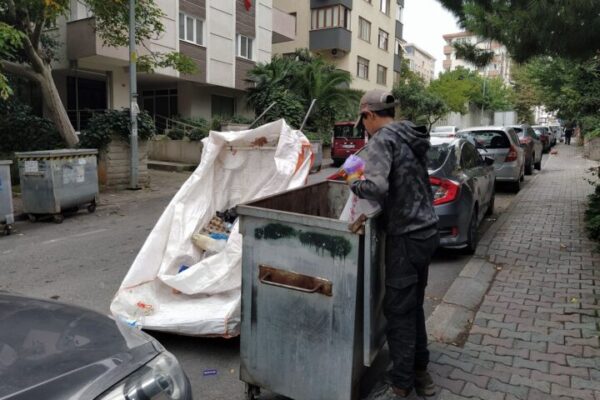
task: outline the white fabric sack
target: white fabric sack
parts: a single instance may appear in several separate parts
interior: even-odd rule
[[[201,163],[171,201],[150,234],[125,277],[111,304],[111,310],[116,316],[147,329],[171,332],[195,336],[217,336],[230,337],[239,335],[241,292],[241,264],[242,238],[235,223],[224,250],[217,254],[203,258],[202,252],[193,245],[191,237],[209,223],[217,211],[223,211],[242,203],[304,185],[310,171],[312,154],[309,141],[300,131],[292,130],[283,119],[252,130],[236,132],[210,132],[209,137],[204,139]],[[190,268],[178,273],[183,264]]]

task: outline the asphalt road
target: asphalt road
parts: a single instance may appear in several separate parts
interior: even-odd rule
[[[0,238],[0,289],[38,297],[57,299],[64,302],[91,308],[104,313],[108,312],[111,299],[148,234],[172,196],[163,196],[123,203],[118,207],[99,207],[95,214],[80,213],[65,219],[64,224],[58,225],[48,222],[17,222],[14,236]],[[193,338],[157,333],[151,333],[179,358],[191,380],[196,398],[219,400],[243,399],[243,385],[239,380],[239,340]],[[431,312],[466,263],[468,258],[456,252],[440,251],[436,256],[431,268],[427,299],[427,315]],[[497,214],[506,209],[514,196],[499,192],[496,201]],[[334,169],[328,169],[310,177],[313,182],[334,173]],[[495,216],[485,221],[482,232],[493,223]],[[204,376],[203,371],[218,370],[216,375]]]

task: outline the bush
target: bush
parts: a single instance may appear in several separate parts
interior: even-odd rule
[[[199,141],[203,139],[208,136],[208,129],[206,128],[195,128],[193,129],[187,133],[187,137],[192,141]]]
[[[46,150],[51,150],[61,148],[65,146],[64,142],[51,120],[33,115],[32,109],[28,106],[12,98],[4,101],[0,101],[0,153],[9,154],[16,152]]]
[[[130,114],[127,108],[122,110],[107,110],[106,112],[97,114],[92,117],[86,130],[81,132],[80,139],[80,147],[85,148],[95,148],[101,150],[106,148],[111,141],[114,135],[126,141],[130,141]],[[143,111],[138,115],[138,138],[141,140],[148,140],[155,135],[155,127],[154,122],[147,112]]]
[[[181,140],[186,136],[185,131],[179,128],[173,128],[175,129],[170,129],[167,134],[167,138],[168,137],[173,140]]]
[[[589,200],[588,207],[585,213],[585,218],[586,226],[588,237],[592,240],[600,241],[600,182],[593,180],[588,181],[596,187],[593,194],[589,196]]]
[[[224,122],[224,118],[220,116],[215,116],[211,121],[210,126],[210,130],[215,131],[220,131],[221,127]]]

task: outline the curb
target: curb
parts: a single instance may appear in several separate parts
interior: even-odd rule
[[[506,210],[486,232],[479,242],[475,255],[471,257],[459,275],[450,287],[439,304],[427,320],[426,324],[429,340],[454,345],[460,344],[467,336],[476,314],[497,273],[499,266],[487,261],[487,254],[491,243],[499,230],[504,226],[513,210],[517,207],[521,198],[530,191],[540,174],[533,176],[528,187],[519,192]],[[551,158],[547,158],[544,168],[548,163]]]

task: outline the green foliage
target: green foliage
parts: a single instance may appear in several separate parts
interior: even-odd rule
[[[474,44],[470,43],[456,43],[452,45],[456,51],[456,57],[467,60],[475,66],[479,68],[487,67],[493,60],[494,56],[494,52],[483,49]]]
[[[64,147],[65,144],[62,140],[53,123],[47,119],[35,116],[30,107],[19,102],[15,98],[10,98],[6,100],[0,100],[0,154],[9,154],[15,152],[27,151],[50,150]]]
[[[115,135],[125,141],[130,141],[130,124],[131,120],[129,110],[124,108],[123,110],[109,110],[103,113],[96,114],[92,117],[86,130],[81,132],[80,139],[80,147],[85,148],[95,148],[100,150],[105,149]],[[141,112],[138,116],[138,136],[139,140],[148,140],[155,135],[155,126],[151,116],[145,112]]]
[[[173,140],[182,140],[186,135],[185,131],[183,129],[177,128],[173,128],[175,129],[170,129],[167,134],[167,138],[168,137]]]
[[[275,101],[275,105],[265,116],[264,121],[272,121],[284,117],[290,125],[299,128],[313,98],[317,100],[306,126],[307,131],[329,133],[335,121],[341,119],[355,118],[361,92],[348,89],[351,79],[349,72],[338,70],[335,66],[312,54],[306,50],[298,50],[293,57],[274,57],[270,63],[264,64],[259,64],[249,72],[248,78],[255,86],[249,89],[248,100],[250,105],[254,107],[256,114],[260,114]]]
[[[223,117],[219,116],[214,116],[209,126],[209,129],[213,131],[220,131],[221,127],[221,126],[224,122],[224,121]]]
[[[589,182],[596,187],[593,194],[589,196],[588,207],[585,213],[585,220],[587,233],[589,238],[593,240],[600,241],[600,183],[598,180],[598,176],[597,172],[593,172],[594,179]]]
[[[394,87],[393,94],[400,104],[400,111],[401,117],[409,120],[417,124],[424,124],[430,127],[448,112],[448,107],[442,98],[429,87],[425,87],[424,81],[409,69],[407,61],[404,59],[400,74],[400,82]]]
[[[464,114],[468,111],[467,107],[470,100],[479,95],[480,86],[479,81],[480,78],[476,72],[459,67],[455,70],[440,74],[439,78],[431,82],[429,89],[432,93],[440,97],[445,103],[450,111]]]
[[[501,1],[479,0],[438,0],[443,5],[457,16],[462,27],[483,37],[496,40],[507,47],[512,57],[520,63],[533,57],[543,55],[583,60],[593,57],[600,49],[600,2],[593,0],[556,1],[552,0],[523,0]]]
[[[13,58],[17,51],[21,48],[24,36],[23,33],[17,30],[11,26],[3,22],[0,22],[0,59],[7,58]],[[7,77],[0,71],[0,98],[7,99],[13,92],[10,86]]]
[[[200,128],[195,128],[187,132],[187,137],[192,141],[199,141],[203,139],[208,136],[208,129]]]

